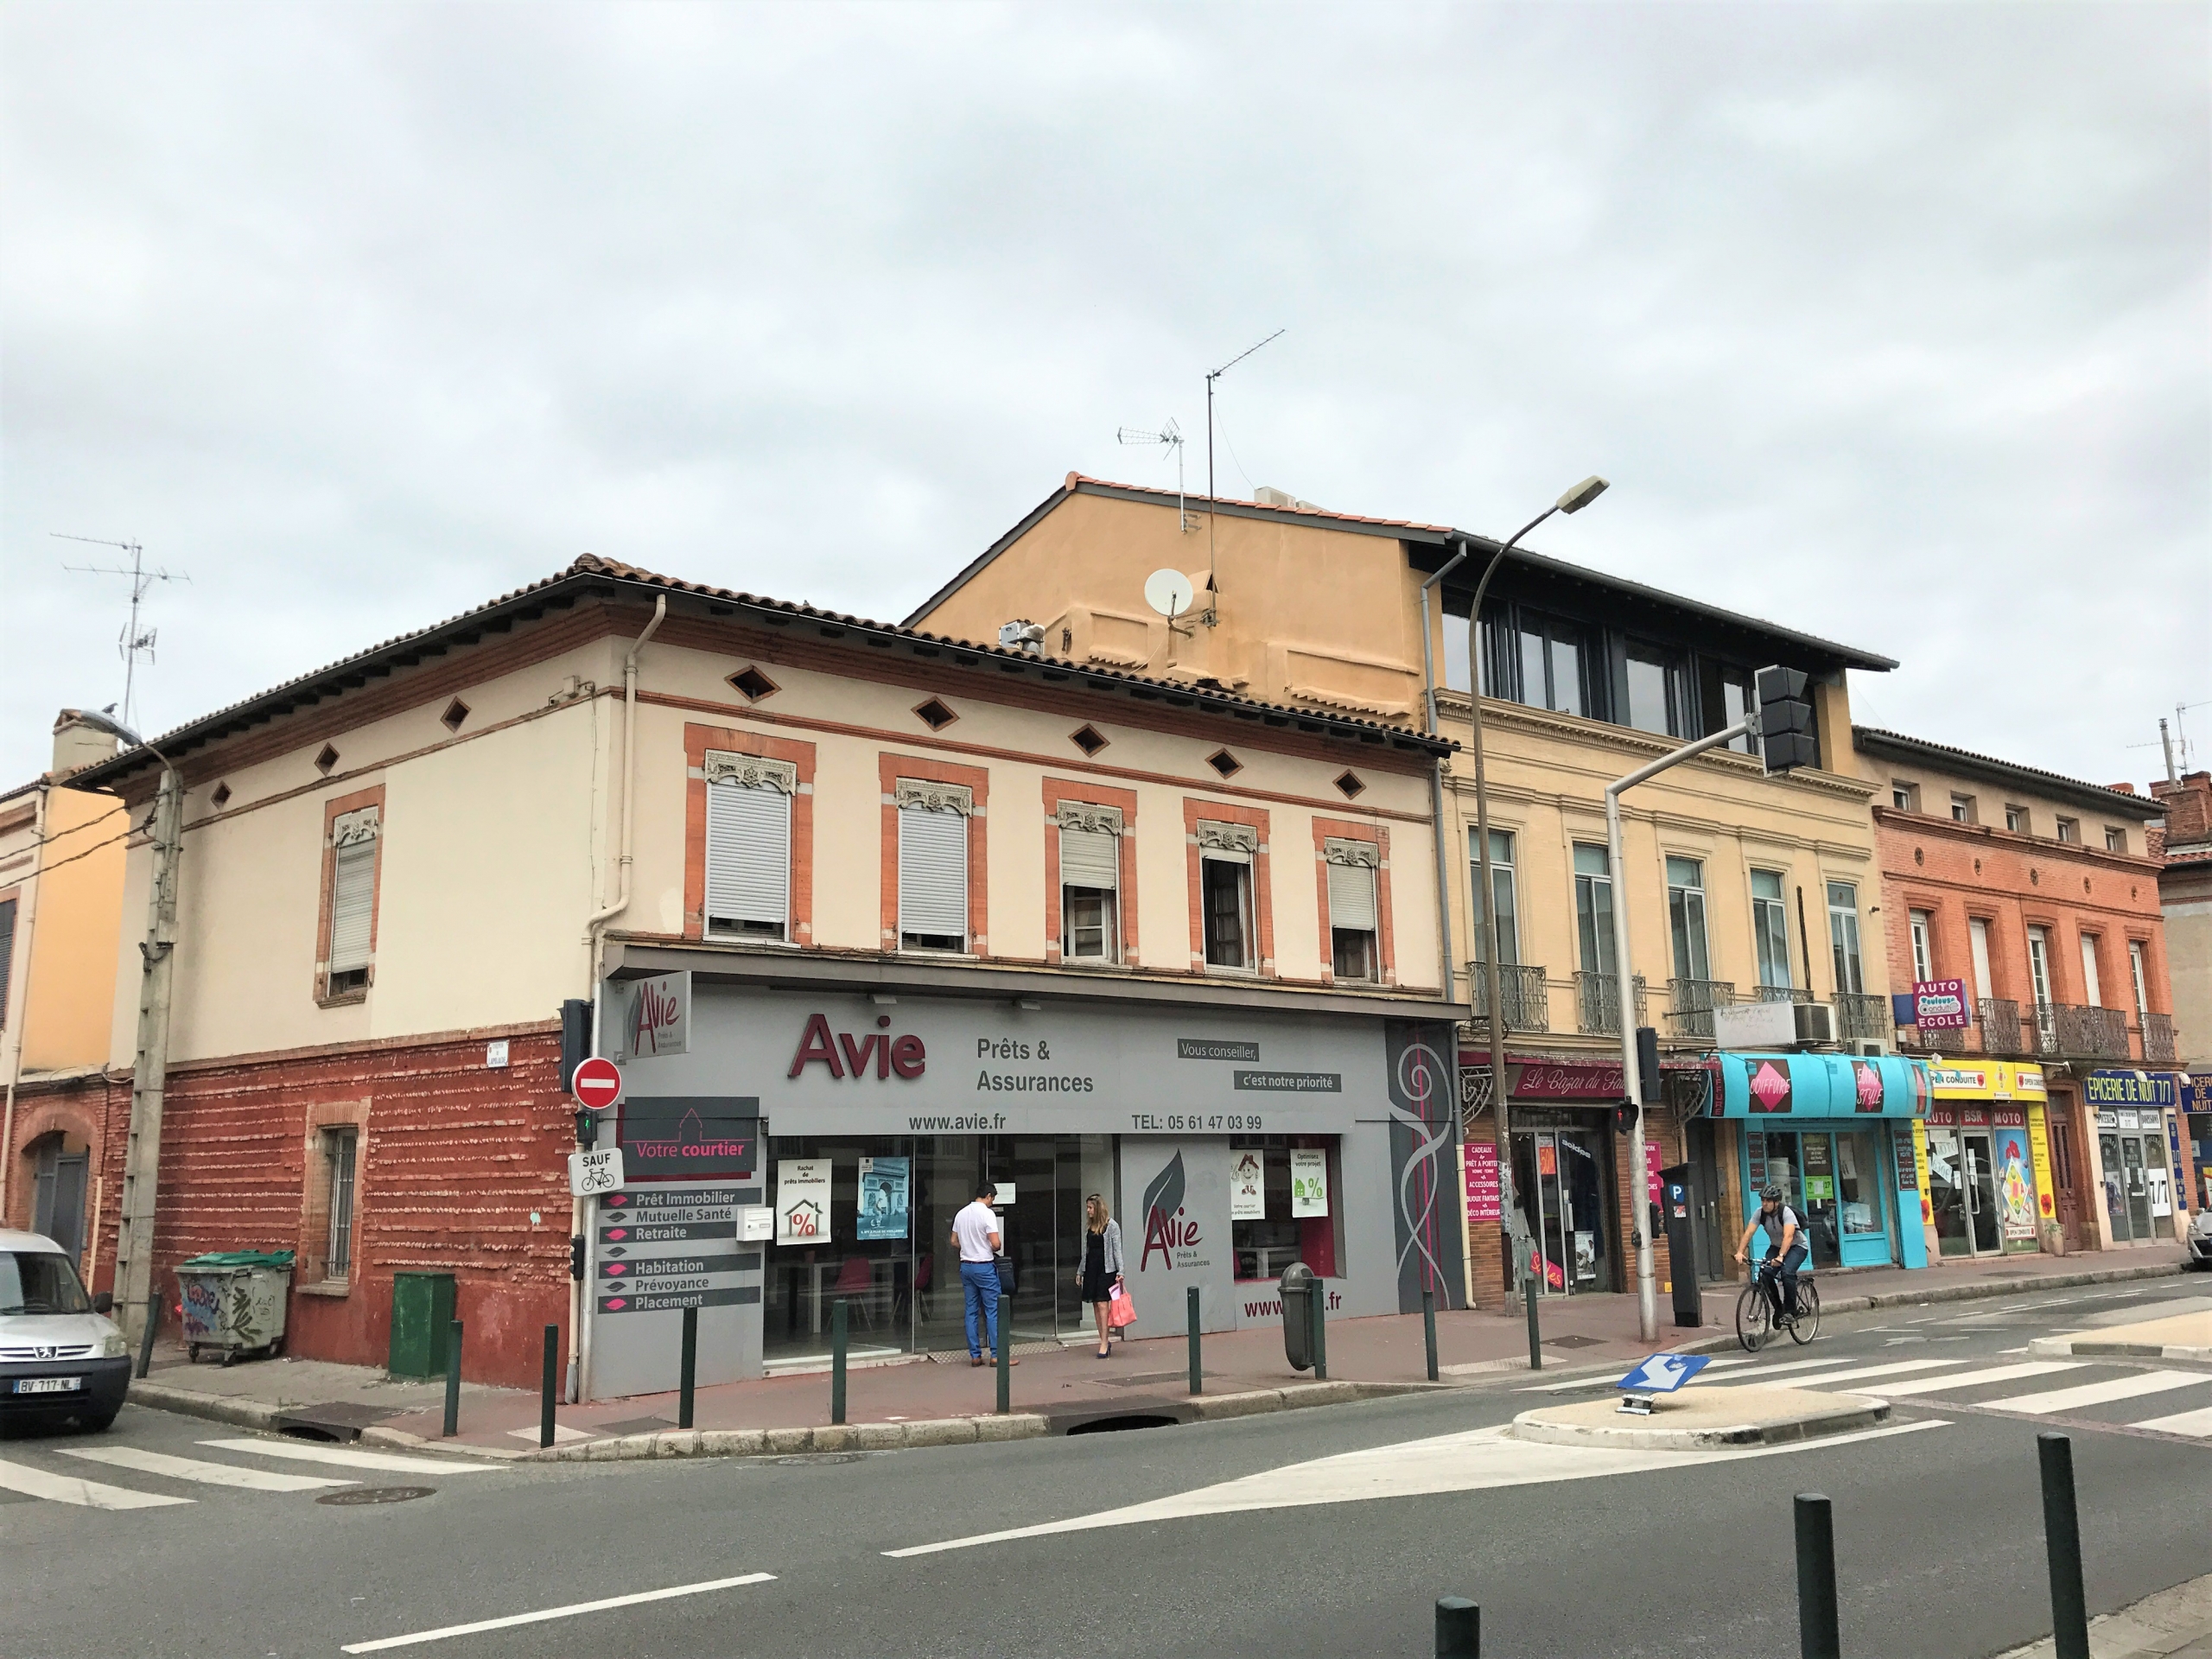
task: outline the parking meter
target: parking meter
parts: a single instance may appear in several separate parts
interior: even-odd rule
[[[1702,1324],[1702,1297],[1690,1165],[1683,1163],[1660,1170],[1662,1225],[1669,1248],[1674,1314],[1677,1327],[1697,1327]]]
[[[1309,1266],[1301,1262],[1294,1262],[1285,1271],[1280,1282],[1280,1300],[1284,1322],[1284,1340],[1287,1360],[1294,1370],[1304,1372],[1313,1366],[1311,1299],[1320,1293],[1320,1282]]]

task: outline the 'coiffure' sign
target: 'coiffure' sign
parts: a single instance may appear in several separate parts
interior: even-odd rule
[[[624,988],[618,1039],[620,1058],[626,1060],[647,1059],[689,1052],[691,1026],[692,986],[690,970],[629,980]]]

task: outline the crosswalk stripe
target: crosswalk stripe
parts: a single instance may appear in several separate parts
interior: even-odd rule
[[[175,1456],[133,1447],[109,1446],[87,1448],[60,1448],[63,1455],[207,1484],[275,1492],[288,1492],[350,1485],[357,1483],[342,1478],[274,1472]]]
[[[2078,1362],[2044,1361],[2028,1362],[1933,1377],[1920,1377],[1891,1383],[1873,1382],[1863,1389],[1851,1390],[1885,1398],[1911,1395],[2012,1381],[2082,1368]]]
[[[2169,1370],[2151,1370],[2070,1388],[1982,1402],[1990,1408],[2037,1414],[2071,1410],[2193,1385],[2212,1384],[2212,1373]]]
[[[1954,1366],[1961,1362],[1952,1359],[1929,1359],[1898,1362],[1821,1373],[1816,1375],[1793,1378],[1788,1387],[1802,1388]],[[1756,1376],[1730,1377],[1715,1387],[1754,1387],[1761,1379]]]
[[[2130,1427],[2200,1438],[2212,1438],[2212,1407],[2136,1422]]]
[[[404,1472],[434,1473],[453,1475],[486,1471],[487,1465],[359,1451],[342,1446],[296,1440],[242,1439],[203,1440],[198,1444],[215,1449],[348,1467]]]
[[[141,1492],[52,1472],[10,1462],[0,1461],[0,1488],[36,1497],[97,1510],[122,1510],[193,1503],[192,1498]]]

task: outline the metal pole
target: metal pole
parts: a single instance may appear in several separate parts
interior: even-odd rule
[[[1658,1327],[1653,1241],[1651,1237],[1644,1111],[1636,1046],[1630,935],[1619,800],[1623,791],[1689,758],[1754,731],[1756,714],[1733,725],[1679,748],[1608,785],[1605,790],[1610,884],[1611,888],[1618,1027],[1622,1046],[1624,1098],[1636,1109],[1631,1122],[1630,1182],[1634,1194],[1628,1206],[1633,1226],[1640,1339],[1647,1343],[1657,1341]]]
[[[1318,1277],[1313,1282],[1309,1302],[1311,1324],[1313,1369],[1316,1380],[1327,1381],[1327,1367],[1325,1344],[1325,1281]]]
[[[1442,1597],[1436,1601],[1434,1611],[1434,1653],[1437,1659],[1480,1659],[1480,1623],[1478,1605],[1460,1597]]]
[[[2044,1431],[2037,1437],[2056,1659],[2090,1659],[2077,1510],[2069,1439],[2065,1433]]]
[[[560,1328],[557,1324],[547,1324],[543,1328],[539,1443],[541,1450],[552,1446],[556,1440],[556,1392],[562,1382],[561,1365]]]
[[[463,1322],[457,1319],[450,1321],[447,1357],[443,1429],[443,1437],[451,1438],[457,1434],[459,1425]]]
[[[1193,1396],[1202,1393],[1203,1381],[1201,1344],[1201,1299],[1199,1287],[1191,1286],[1186,1290],[1188,1349],[1189,1390]]]
[[[1794,1499],[1796,1546],[1802,1659],[1841,1659],[1830,1500],[1824,1494],[1797,1493]]]
[[[1541,1370],[1542,1363],[1538,1308],[1538,1289],[1536,1264],[1532,1255],[1523,1281],[1523,1288],[1530,1368],[1532,1371]]]
[[[147,938],[141,946],[143,962],[130,1109],[118,1218],[115,1299],[127,1318],[145,1305],[152,1289],[154,1235],[171,1004],[182,826],[181,777],[164,760],[152,819],[153,862]]]
[[[1440,1380],[1435,1297],[1433,1289],[1425,1289],[1422,1294],[1427,1379],[1433,1383]]]
[[[694,1427],[696,1371],[698,1309],[696,1306],[688,1306],[682,1310],[679,1370],[678,1427],[687,1431]],[[842,1302],[838,1305],[839,1313],[842,1310]]]
[[[998,1313],[995,1348],[996,1358],[996,1411],[1000,1415],[1010,1413],[1010,1331],[1012,1313],[1011,1297],[1001,1292],[997,1300]]]
[[[848,1394],[849,1302],[842,1297],[833,1306],[831,1325],[832,1351],[830,1405],[831,1424],[841,1425],[846,1422]]]

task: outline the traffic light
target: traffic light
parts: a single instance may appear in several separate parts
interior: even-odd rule
[[[1613,1109],[1613,1128],[1615,1135],[1624,1137],[1633,1134],[1640,1109],[1637,1103],[1632,1100],[1624,1099],[1618,1102]]]
[[[570,1237],[569,1275],[573,1281],[582,1281],[586,1276],[586,1237],[579,1235]]]
[[[570,1089],[576,1067],[591,1053],[591,1002],[582,999],[567,999],[561,1007],[562,1043],[560,1087],[564,1094]]]
[[[1760,739],[1765,771],[1770,775],[1787,772],[1799,766],[1816,766],[1819,759],[1808,676],[1802,671],[1770,665],[1759,671],[1756,679]]]
[[[1647,1105],[1660,1104],[1663,1099],[1657,1031],[1654,1027],[1638,1027],[1636,1032],[1636,1050],[1639,1078],[1639,1097]]]
[[[590,1109],[579,1107],[574,1113],[575,1129],[578,1147],[583,1150],[591,1150],[596,1146],[599,1123],[598,1114]]]

